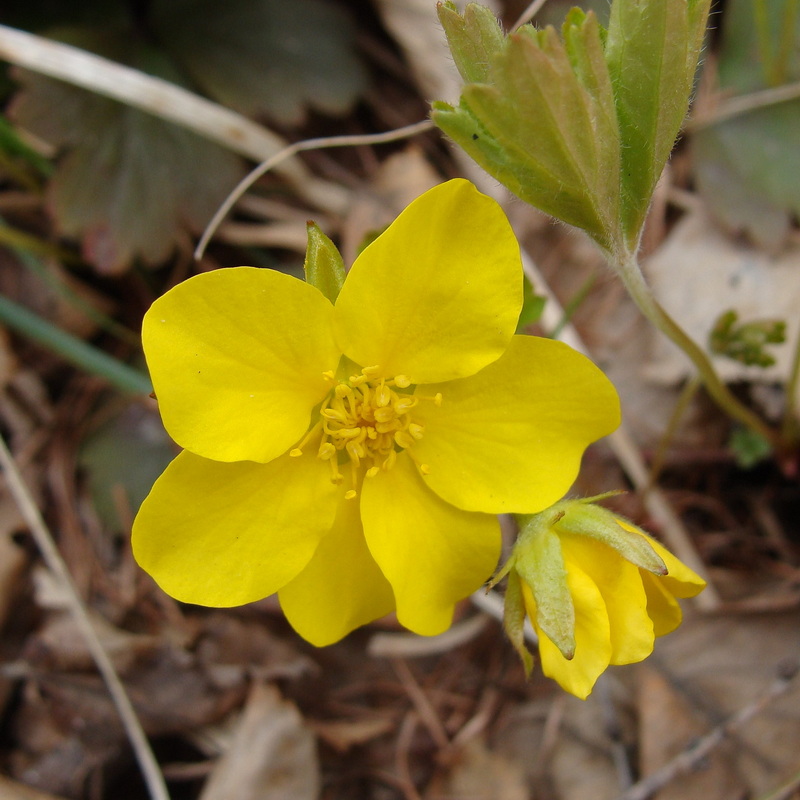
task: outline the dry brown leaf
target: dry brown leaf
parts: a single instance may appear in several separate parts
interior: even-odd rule
[[[42,792],[24,784],[8,779],[0,774],[0,797],[4,800],[59,800],[61,799],[51,794]]]
[[[254,684],[228,750],[217,763],[201,794],[201,800],[311,800],[318,797],[320,789],[320,777],[314,738],[295,706],[282,698],[278,690],[272,685]]]
[[[380,717],[373,717],[357,720],[338,720],[334,721],[308,720],[309,727],[327,744],[340,753],[345,753],[353,747],[364,744],[391,731],[395,725],[395,720],[389,717],[384,716]]]
[[[0,481],[0,630],[14,607],[14,602],[19,593],[21,579],[28,561],[27,555],[24,549],[15,543],[13,536],[16,532],[25,531],[25,523],[14,500],[4,491],[4,482]]]
[[[683,696],[655,669],[644,664],[638,675],[638,703],[640,727],[639,745],[641,776],[645,777],[664,766],[708,729],[708,724],[687,699]],[[737,796],[742,784],[730,746],[719,749],[700,764],[698,770],[689,775],[677,777],[656,795],[657,800],[731,800]]]
[[[528,800],[529,794],[524,768],[517,762],[500,753],[488,749],[485,743],[478,739],[473,739],[464,746],[448,769],[436,775],[425,792],[425,800]]]
[[[789,613],[718,617],[699,617],[688,619],[677,633],[660,640],[651,664],[655,665],[670,683],[702,717],[704,725],[700,733],[705,733],[763,696],[785,665],[797,663],[800,658],[800,612],[794,611]],[[796,768],[800,735],[800,680],[796,679],[788,691],[741,727],[730,738],[739,774],[747,796],[756,796],[771,789]],[[694,791],[694,784],[687,777],[686,792]],[[702,772],[689,777],[697,781],[703,781]]]

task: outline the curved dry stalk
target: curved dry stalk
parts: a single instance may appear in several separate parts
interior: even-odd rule
[[[434,128],[433,122],[427,119],[392,131],[373,134],[346,135],[314,138],[301,141],[287,146],[279,152],[269,157],[242,179],[219,207],[204,231],[194,252],[195,260],[201,259],[212,237],[223,220],[246,191],[261,177],[298,153],[318,149],[338,147],[366,145],[385,143],[411,137]]]
[[[18,66],[55,78],[110,98],[178,124],[239,154],[260,162],[281,151],[288,144],[282,137],[242,115],[167,81],[69,45],[0,24],[0,58]],[[282,159],[281,173],[304,198],[312,200],[316,206],[337,213],[343,211],[348,205],[349,192],[342,187],[313,176],[300,161]]]
[[[66,566],[4,440],[0,436],[0,465],[6,477],[6,483],[26,522],[48,568],[64,589],[70,611],[74,617],[116,707],[138,762],[152,800],[169,800],[169,794],[163,776],[131,702],[112,663],[100,640]]]

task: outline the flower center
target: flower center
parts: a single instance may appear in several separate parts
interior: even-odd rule
[[[338,484],[345,480],[338,467],[349,460],[352,485],[345,495],[347,499],[355,498],[361,464],[367,465],[366,477],[374,477],[381,470],[388,471],[395,463],[398,452],[411,448],[424,435],[424,426],[414,421],[413,410],[421,400],[430,400],[437,405],[441,405],[441,394],[428,398],[406,392],[411,384],[407,376],[397,375],[391,379],[373,377],[381,370],[376,366],[362,369],[361,374],[352,376],[347,380],[336,382],[333,372],[325,373],[325,377],[335,384],[319,409],[320,420],[314,425],[300,444],[290,451],[290,456],[299,457],[304,447],[320,430],[322,434],[317,456],[330,464],[332,482]],[[420,470],[426,474],[429,470],[428,465],[418,463]]]

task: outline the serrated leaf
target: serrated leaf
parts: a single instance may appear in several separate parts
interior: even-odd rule
[[[175,455],[175,449],[157,417],[144,411],[141,406],[132,405],[126,407],[86,437],[81,445],[78,460],[86,475],[90,494],[96,512],[109,532],[124,529],[126,519],[120,519],[120,489],[130,512],[135,513],[157,478]]]
[[[490,61],[503,46],[504,35],[493,12],[486,7],[471,3],[466,7],[463,17],[452,3],[445,3],[438,6],[438,16],[447,36],[452,56],[458,70],[465,82],[481,83],[490,81]]]
[[[791,225],[791,217],[800,215],[800,152],[797,147],[797,131],[800,124],[800,100],[792,100],[751,111],[697,131],[693,135],[692,152],[698,188],[713,211],[729,228],[746,233],[749,238],[769,250],[777,250],[785,240]],[[749,0],[732,0],[726,8],[725,23],[719,61],[719,80],[722,89],[742,93],[757,91],[774,85],[774,78],[783,76],[788,82],[800,79],[800,14],[791,15],[791,4],[796,0],[778,0],[774,3],[762,3],[765,19],[759,19],[754,13],[755,5]]]
[[[286,126],[302,123],[308,107],[330,114],[342,114],[348,111],[365,88],[366,73],[353,49],[353,31],[348,17],[338,6],[322,0],[225,0],[154,0],[151,9],[153,27],[166,48],[200,87],[213,98],[248,115],[266,115]]]
[[[522,199],[552,215],[587,231],[606,249],[612,248],[617,225],[618,181],[608,178],[619,173],[619,148],[609,76],[603,58],[599,24],[593,14],[570,17],[565,25],[566,46],[551,27],[540,32],[527,25],[504,40],[502,49],[494,53],[484,83],[466,85],[458,108],[436,103],[432,119],[472,157]]]
[[[614,91],[622,153],[622,209],[625,230],[631,245],[640,233],[653,191],[671,151],[686,113],[706,24],[710,0],[613,0],[605,51]]]
[[[187,231],[199,232],[244,172],[239,157],[192,133],[156,117],[61,82],[29,73],[20,73],[22,88],[14,100],[12,111],[17,123],[59,148],[62,154],[49,187],[49,206],[62,233],[82,238],[84,256],[105,274],[123,272],[137,257],[152,265],[164,260]],[[142,46],[123,32],[100,32],[83,29],[60,30],[56,38],[132,65],[147,64],[147,71],[177,82],[177,75],[169,63],[157,53]]]

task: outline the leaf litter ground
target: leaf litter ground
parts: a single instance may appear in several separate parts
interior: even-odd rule
[[[3,334],[0,343],[0,423],[33,494],[40,505],[151,740],[174,797],[207,800],[293,798],[568,800],[640,797],[646,788],[663,798],[797,797],[800,688],[790,677],[800,655],[800,495],[796,478],[768,463],[746,473],[736,467],[726,446],[727,423],[699,396],[665,451],[662,488],[683,521],[724,602],[712,616],[687,606],[685,623],[642,665],[610,670],[587,702],[566,696],[537,672],[529,683],[496,622],[464,603],[451,633],[420,650],[387,619],[330,648],[314,651],[290,631],[273,599],[228,612],[183,607],[166,597],[135,567],[126,537],[141,492],[173,452],[151,403],[129,403],[24,339]],[[140,798],[146,795],[123,729],[55,582],[42,567],[15,504],[7,492],[0,493],[0,748],[0,796],[12,798]],[[658,347],[586,242],[515,202],[509,210],[524,243],[565,305],[593,281],[573,320],[623,395],[626,418],[646,456],[653,458],[676,399],[677,388],[650,381]],[[351,189],[351,214],[326,229],[342,241],[349,260],[365,234],[385,225],[412,197],[463,168],[430,134],[411,146],[309,155],[311,168]],[[389,128],[422,118],[426,103],[406,71],[445,74],[453,69],[442,52],[406,47],[421,25],[434,25],[432,9],[409,2],[403,16],[376,2],[360,25],[376,85],[358,111],[336,122],[314,117],[291,137]],[[134,330],[151,297],[192,269],[184,251],[156,273],[141,270],[102,280],[68,262],[72,288],[86,304]],[[39,313],[124,358],[133,350],[28,273],[8,251],[0,250],[0,287],[6,296],[35,304]],[[245,218],[244,245],[217,242],[203,268],[258,259],[260,264],[296,270],[302,253],[256,245],[275,217],[291,221],[321,214],[281,198],[283,186],[268,179],[263,190],[269,212]],[[17,225],[49,241],[52,232],[37,197],[11,181],[2,183],[0,203]],[[577,492],[592,494],[628,485],[610,450],[601,445],[589,451]],[[656,200],[646,246],[655,252],[673,232],[677,206]],[[667,193],[686,191],[689,159],[683,150],[674,160]],[[616,499],[618,509],[645,525],[652,524],[634,492]],[[768,406],[774,388],[741,383],[741,389]],[[64,261],[52,250],[48,264]]]

